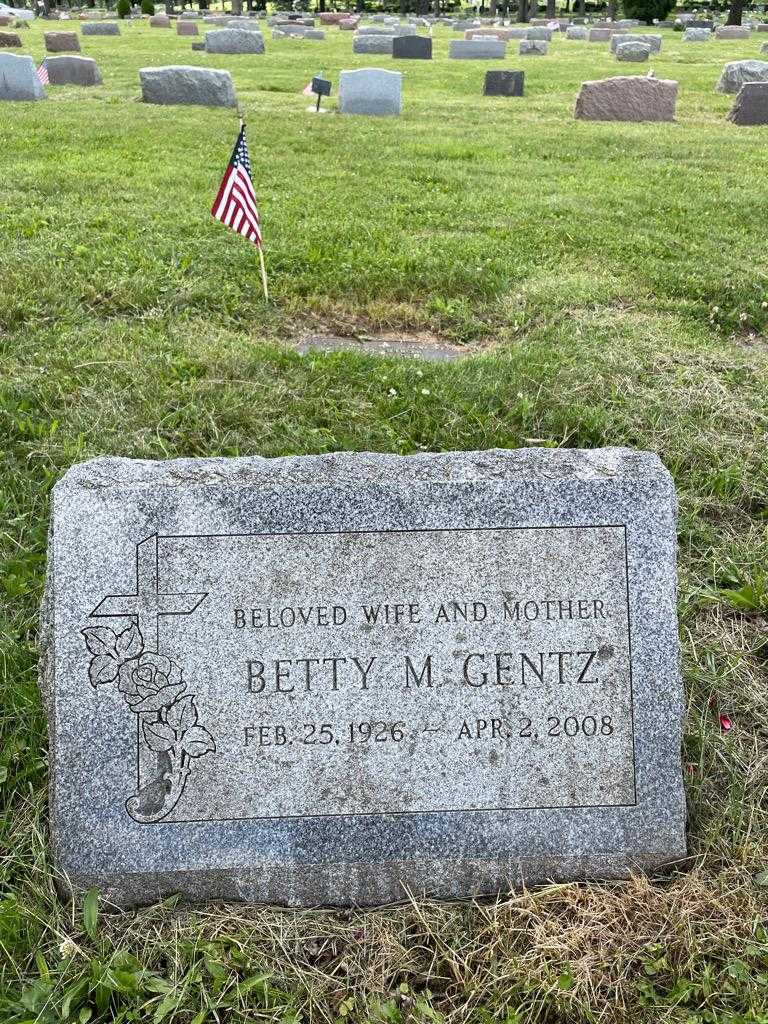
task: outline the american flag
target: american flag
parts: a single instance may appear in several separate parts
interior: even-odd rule
[[[45,86],[49,84],[49,77],[47,65],[47,59],[44,59],[37,69],[36,74],[41,84]]]
[[[247,238],[260,248],[262,244],[260,221],[256,203],[256,197],[251,177],[251,167],[246,140],[245,125],[242,124],[228,167],[221,184],[211,212],[214,218]]]

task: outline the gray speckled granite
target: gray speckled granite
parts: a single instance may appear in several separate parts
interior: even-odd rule
[[[52,832],[58,866],[74,886],[96,886],[116,904],[143,903],[179,890],[190,899],[224,898],[303,905],[387,902],[412,891],[455,897],[551,880],[625,876],[632,869],[654,870],[685,855],[685,809],[679,753],[682,705],[675,606],[675,498],[671,478],[654,455],[619,449],[587,451],[516,450],[413,456],[346,454],[280,459],[202,459],[161,463],[105,458],[74,466],[55,488],[42,635],[41,681],[50,718]]]

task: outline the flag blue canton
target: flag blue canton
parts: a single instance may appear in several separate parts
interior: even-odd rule
[[[244,124],[240,130],[232,155],[211,212],[215,218],[261,247],[262,239],[256,197],[251,177],[251,168],[245,133]]]
[[[252,176],[250,159],[248,151],[244,125],[240,132],[233,154],[232,161],[233,165],[242,167],[250,179]]]

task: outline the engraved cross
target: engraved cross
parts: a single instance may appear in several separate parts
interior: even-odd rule
[[[94,617],[111,617],[128,616],[135,617],[143,638],[145,651],[158,653],[158,635],[159,615],[184,615],[193,613],[207,597],[207,593],[185,594],[167,594],[159,592],[158,538],[155,534],[136,545],[136,593],[124,595],[110,595],[104,598],[90,615]]]

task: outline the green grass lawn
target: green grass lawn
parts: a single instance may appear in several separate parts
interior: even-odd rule
[[[760,39],[695,45],[668,31],[653,69],[681,83],[677,122],[663,125],[576,123],[571,110],[581,80],[646,72],[646,66],[617,65],[605,46],[555,40],[547,57],[506,60],[527,72],[525,99],[485,99],[481,80],[493,62],[447,61],[449,31],[437,31],[432,63],[351,56],[351,35],[329,28],[325,42],[267,39],[265,56],[207,56],[170,31],[129,23],[120,38],[82,37],[83,53],[99,61],[105,85],[90,90],[50,87],[48,102],[0,108],[0,504],[0,740],[0,1022],[20,1022],[449,1022],[609,1021],[750,1024],[768,1021],[768,731],[767,685],[768,423],[768,128],[738,129],[724,119],[733,99],[712,91],[725,61],[758,56]],[[104,453],[141,457],[319,453],[341,449],[409,452],[532,445],[579,447],[630,445],[657,451],[674,474],[680,497],[680,612],[688,706],[684,754],[690,813],[690,862],[666,879],[554,887],[493,902],[444,904],[416,901],[395,908],[349,913],[165,905],[129,914],[57,899],[45,825],[46,735],[36,680],[37,608],[43,588],[49,489],[71,463]],[[209,210],[237,132],[235,111],[141,105],[138,68],[177,63],[230,69],[247,115],[273,301],[262,301],[255,250],[211,219]],[[313,117],[300,91],[313,73],[375,64],[404,71],[404,115],[398,119]],[[464,362],[437,366],[351,354],[298,356],[285,343],[298,333],[420,332],[485,350]],[[43,58],[41,23],[24,32],[24,52]]]

